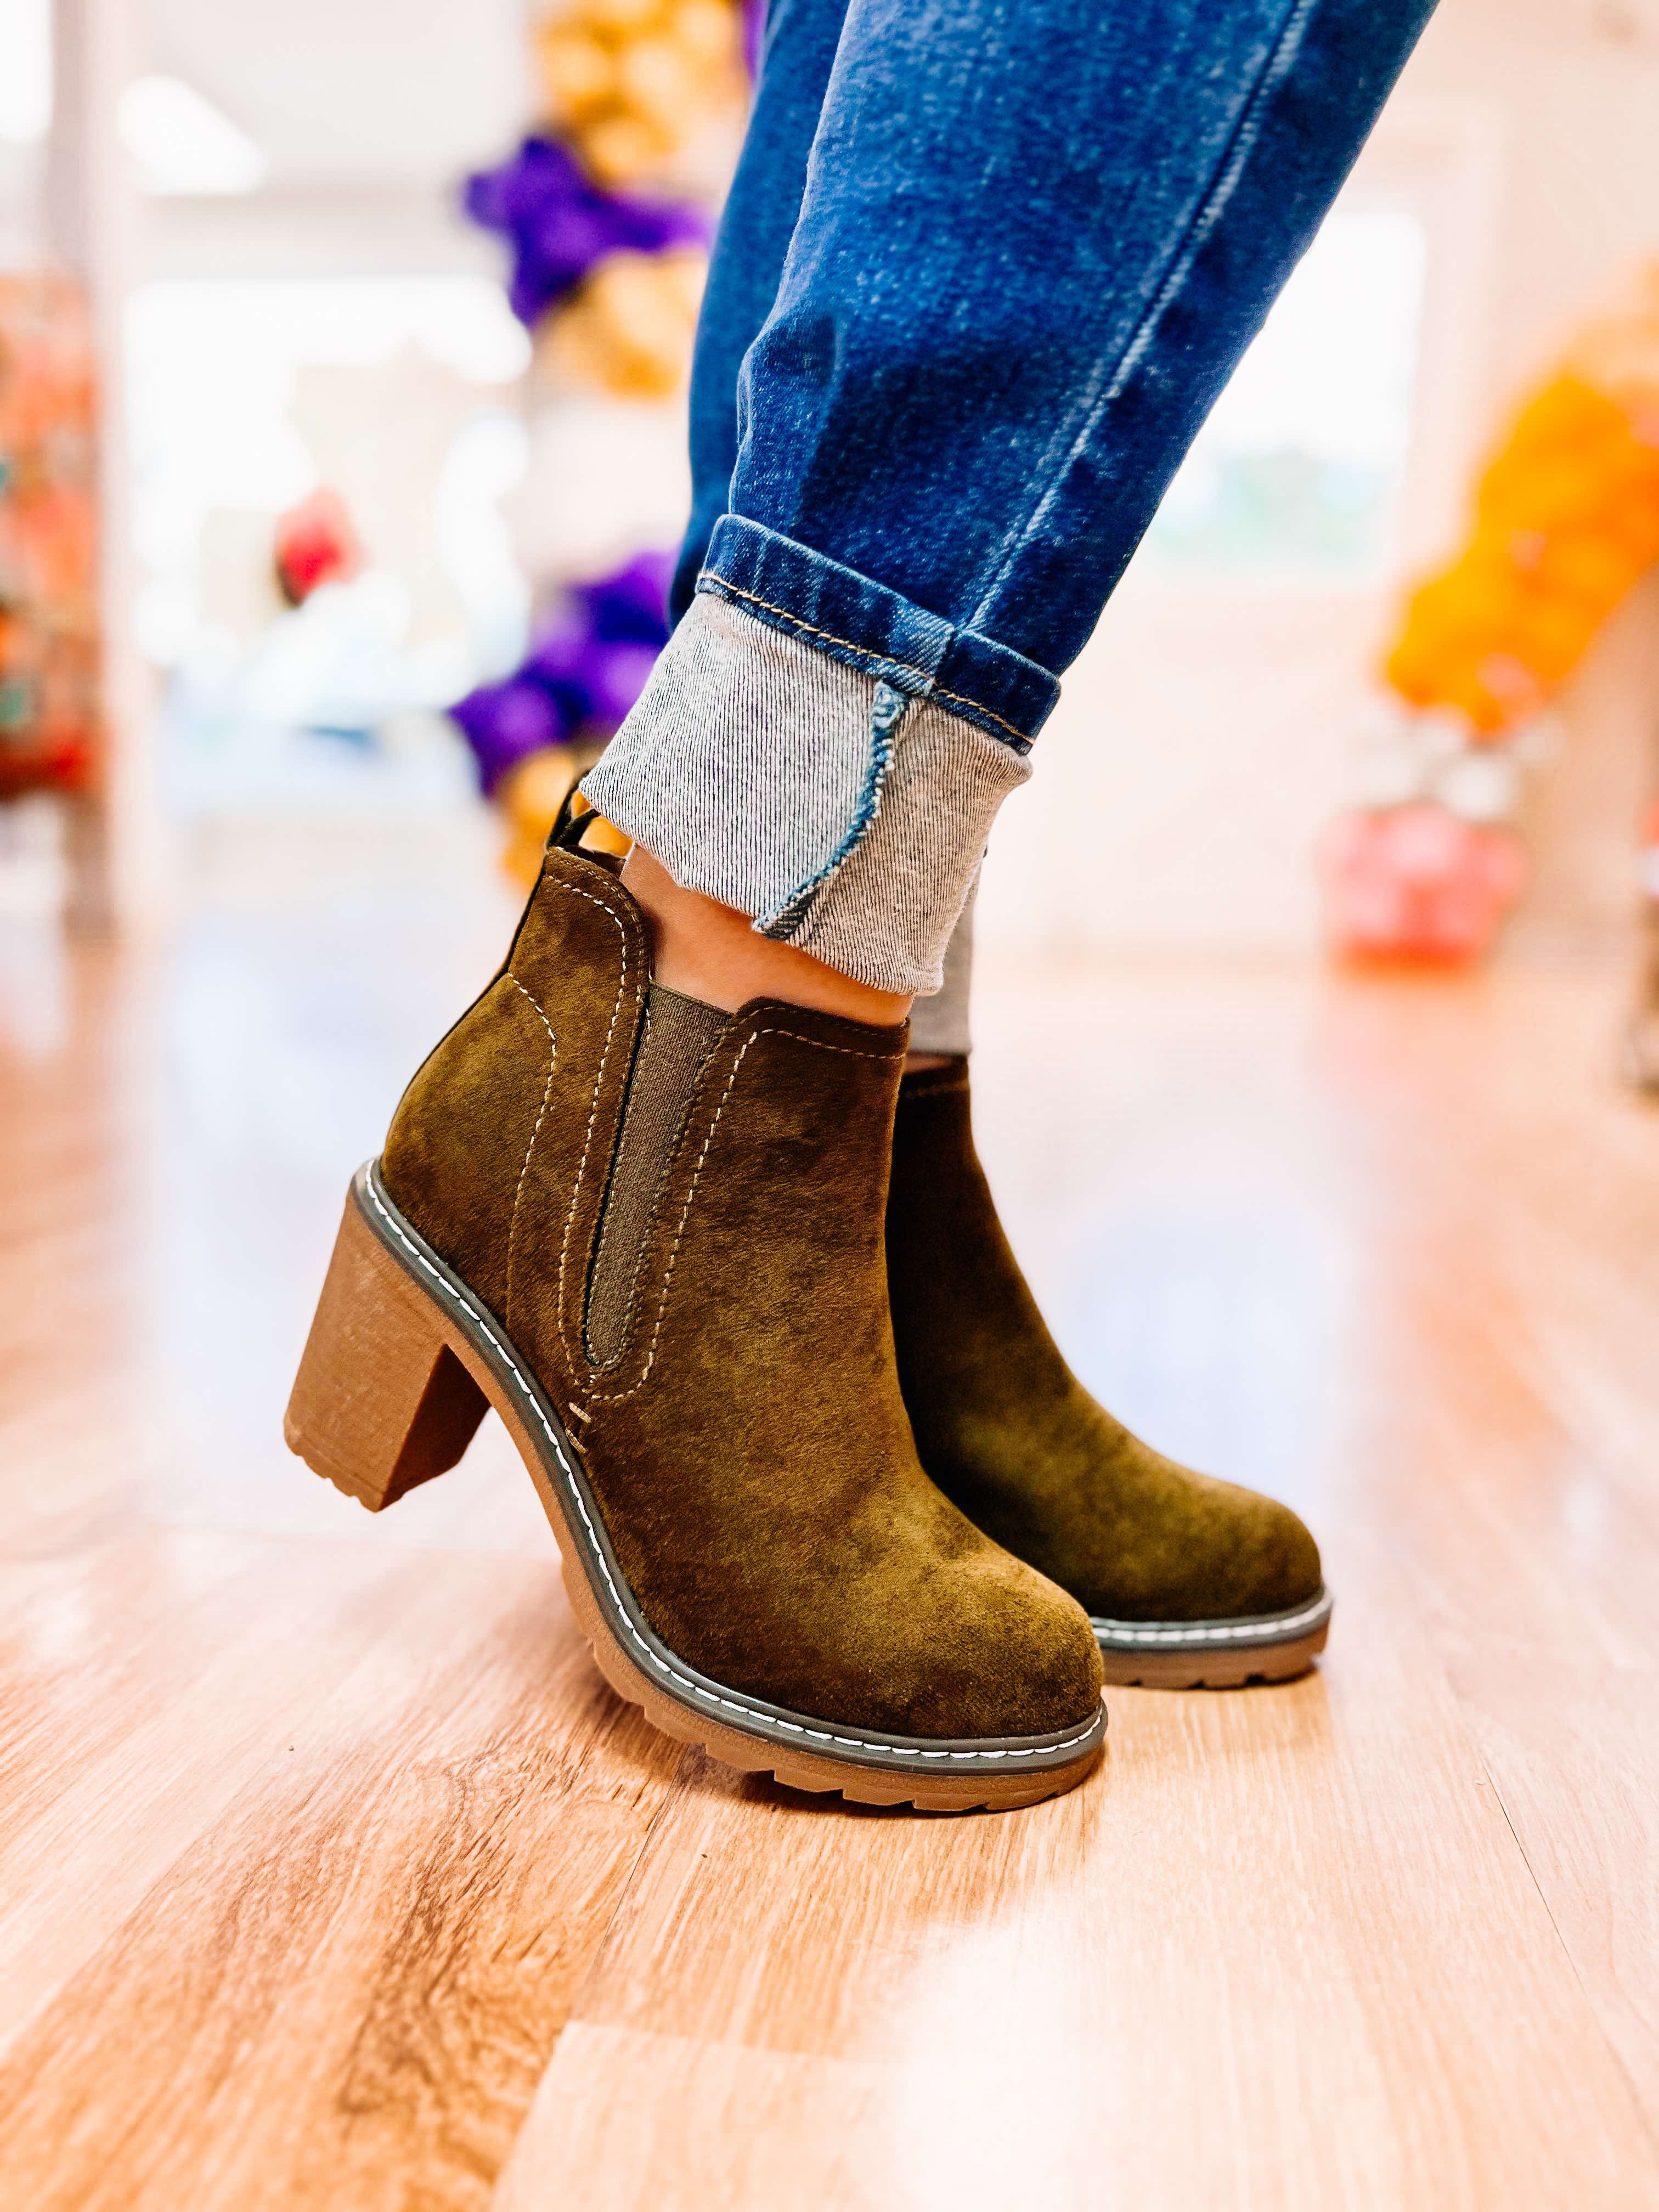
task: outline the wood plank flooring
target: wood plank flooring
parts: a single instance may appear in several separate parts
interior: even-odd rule
[[[1123,1416],[1167,1448],[1291,1498],[1321,1534],[1339,1607],[1326,1662],[1300,1684],[1218,1695],[1116,1692],[1105,1767],[1073,1796],[1010,1816],[925,1819],[797,1796],[670,1745],[604,1688],[572,1624],[532,1490],[493,1423],[455,1474],[371,1520],[285,1454],[279,1413],[349,1170],[375,1145],[403,1077],[494,960],[500,914],[428,899],[360,912],[220,910],[150,955],[76,957],[13,927],[0,955],[0,2202],[21,2212],[788,2212],[788,2208],[1129,2208],[1154,2212],[1529,2212],[1659,2206],[1659,1120],[1613,1081],[1618,964],[1528,965],[1445,982],[1337,978],[1290,966],[1126,965],[985,975],[976,1085],[983,1146],[1017,1243],[1076,1364]]]

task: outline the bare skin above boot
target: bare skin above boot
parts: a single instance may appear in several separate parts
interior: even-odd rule
[[[917,1458],[894,1364],[882,1234],[891,1122],[908,1034],[763,1000],[729,1016],[652,988],[644,918],[611,870],[577,851],[550,850],[504,969],[428,1058],[399,1105],[382,1155],[357,1175],[288,1416],[289,1441],[315,1470],[375,1510],[455,1463],[489,1404],[514,1435],[556,1529],[572,1604],[609,1680],[662,1729],[734,1765],[866,1802],[947,1808],[1025,1804],[1078,1783],[1098,1760],[1104,1723],[1096,1639],[1075,1601],[989,1539],[927,1480]]]
[[[887,1223],[890,1294],[902,1384],[923,1465],[939,1487],[987,1533],[1071,1592],[1091,1614],[1109,1682],[1191,1687],[1284,1679],[1304,1671],[1325,1644],[1330,1607],[1315,1541],[1292,1511],[1261,1494],[1187,1470],[1142,1443],[1099,1406],[1073,1375],[1054,1344],[1006,1242],[972,1141],[968,1062],[957,1060],[906,1078],[897,1108]]]

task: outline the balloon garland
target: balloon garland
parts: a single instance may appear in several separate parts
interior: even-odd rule
[[[94,396],[90,338],[83,299],[76,286],[60,277],[32,276],[0,277],[0,799],[37,787],[84,792],[97,783],[100,752],[94,479]]]
[[[1475,957],[1486,947],[1526,883],[1526,856],[1518,839],[1499,825],[1465,819],[1444,804],[1419,799],[1343,816],[1327,830],[1319,855],[1331,936],[1343,953],[1354,958],[1455,963]]]
[[[1588,330],[1553,376],[1526,399],[1476,483],[1472,532],[1455,560],[1413,591],[1385,665],[1389,683],[1412,708],[1445,709],[1462,718],[1474,741],[1491,742],[1511,732],[1547,703],[1640,575],[1659,558],[1659,264],[1654,266],[1632,312]]]
[[[682,155],[713,118],[741,106],[746,92],[744,21],[728,0],[572,0],[543,19],[534,37],[546,115],[552,127],[571,144],[589,172],[606,185],[626,185],[656,176]]]
[[[1500,821],[1515,800],[1517,742],[1554,697],[1610,615],[1659,555],[1659,263],[1642,270],[1624,301],[1583,331],[1547,379],[1525,397],[1475,480],[1468,533],[1454,558],[1410,591],[1383,662],[1384,680],[1405,711],[1394,734],[1388,799],[1333,825],[1320,854],[1331,937],[1346,952],[1460,959],[1483,951],[1525,885],[1526,861],[1518,837]]]
[[[572,782],[592,763],[638,696],[668,635],[664,610],[672,556],[647,553],[607,578],[571,588],[538,633],[524,663],[502,682],[477,688],[450,711],[473,748],[483,793],[497,801],[507,816],[510,832],[503,864],[514,878],[534,880],[546,836]]]
[[[533,378],[545,393],[586,391],[646,404],[675,398],[687,380],[720,177],[740,132],[755,15],[732,0],[565,0],[539,21],[532,35],[545,121],[503,162],[466,180],[462,202],[471,218],[503,240],[510,257],[509,304],[535,340]],[[664,604],[672,557],[647,551],[608,575],[581,580],[556,596],[521,665],[503,679],[478,686],[450,711],[476,756],[481,786],[508,818],[507,871],[533,878],[546,833],[569,787],[597,755],[637,697],[667,634]]]
[[[676,246],[707,247],[710,223],[702,210],[687,206],[639,200],[602,190],[586,176],[572,152],[550,137],[532,134],[506,163],[468,179],[462,204],[471,220],[504,237],[514,261],[508,294],[514,313],[532,331],[544,316],[575,293],[605,257],[621,251],[647,257]]]

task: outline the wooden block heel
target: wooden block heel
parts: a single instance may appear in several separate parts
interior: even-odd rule
[[[356,1202],[349,1196],[285,1418],[286,1441],[313,1470],[372,1510],[378,1510],[459,1462],[488,1409],[486,1396],[447,1342],[434,1310],[369,1229]]]

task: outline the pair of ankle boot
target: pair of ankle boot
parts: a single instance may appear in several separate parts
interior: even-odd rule
[[[554,844],[501,973],[425,1061],[398,1107],[383,1153],[356,1178],[286,1420],[289,1442],[316,1471],[375,1510],[456,1463],[490,1403],[517,1441],[555,1528],[571,1601],[607,1679],[660,1727],[734,1765],[866,1802],[947,1808],[1026,1804],[1079,1782],[1101,1754],[1103,1680],[1216,1685],[1300,1672],[1323,1643],[1328,1607],[1314,1541],[1286,1508],[1182,1468],[1135,1440],[1081,1389],[1054,1348],[1005,1241],[972,1146],[966,1062],[904,1078],[907,1028],[872,1028],[771,1000],[727,1015],[652,986],[647,928],[611,863]]]

